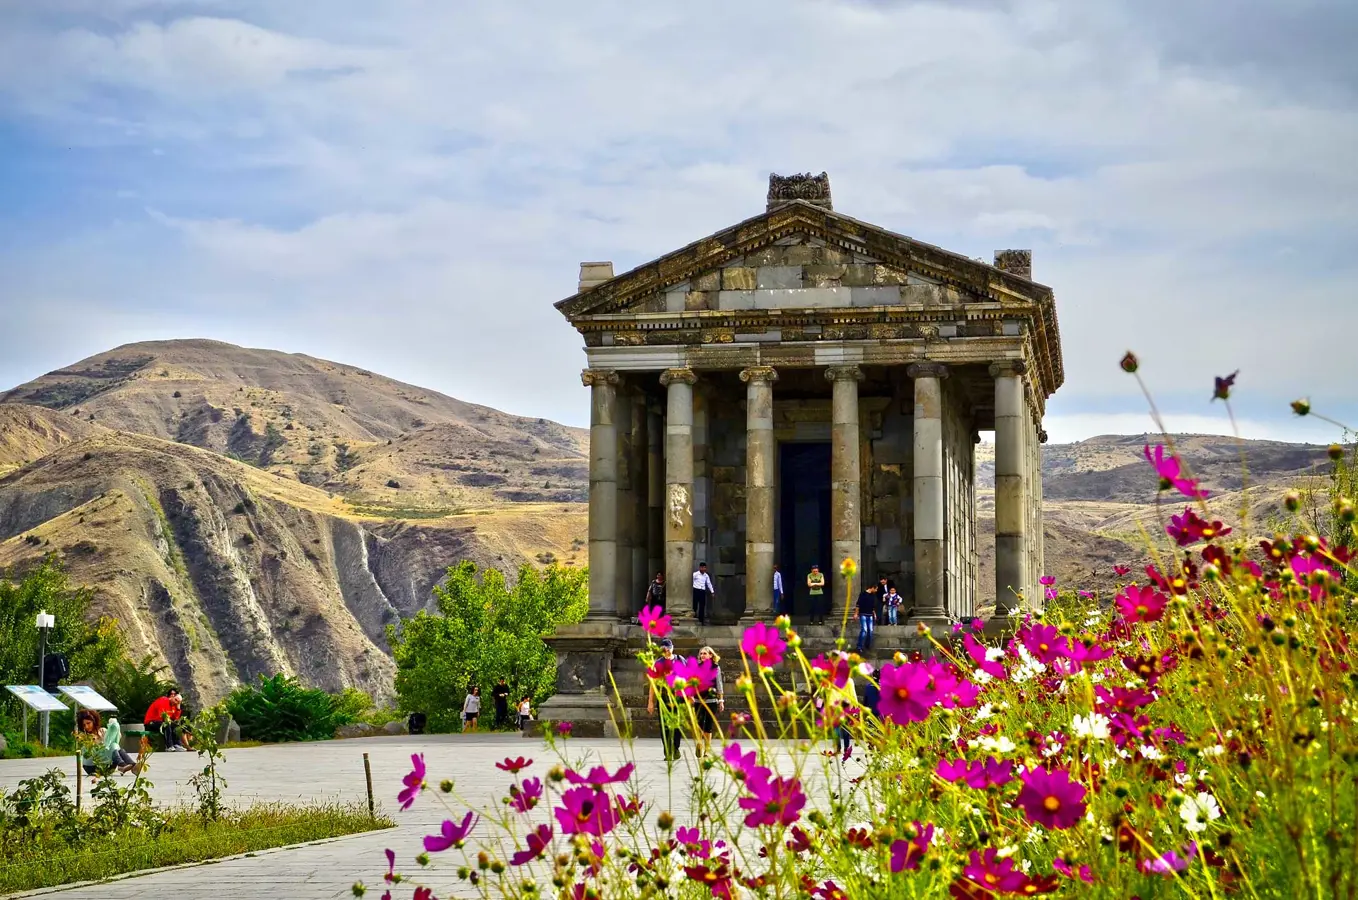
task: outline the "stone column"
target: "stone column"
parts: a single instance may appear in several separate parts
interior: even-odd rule
[[[591,410],[588,533],[589,583],[589,619],[616,618],[617,533],[618,441],[616,420],[618,375],[615,370],[587,369],[582,374],[582,382],[591,389]]]
[[[848,557],[862,568],[861,535],[860,443],[858,385],[864,377],[859,366],[828,366],[825,375],[832,382],[831,533],[831,558],[828,562],[831,590],[828,604],[831,611],[852,589],[852,579],[846,580],[840,573],[841,562]]]
[[[694,567],[693,492],[694,469],[693,460],[693,386],[697,380],[694,371],[685,367],[665,370],[660,381],[667,389],[667,415],[665,431],[665,475],[666,483],[664,503],[665,538],[665,563],[668,611],[672,614],[691,617],[691,578]]]
[[[647,550],[646,579],[648,583],[664,566],[664,517],[663,513],[665,486],[664,453],[664,419],[658,407],[647,404],[647,459],[646,463],[647,479],[647,501],[648,513],[646,546]]]
[[[757,366],[741,370],[740,378],[747,383],[746,540],[745,570],[746,576],[745,620],[768,620],[772,618],[772,594],[774,554],[774,480],[776,444],[773,431],[773,383],[777,378],[777,370],[767,366]]]
[[[1026,509],[1023,473],[1027,467],[1025,442],[1027,417],[1023,380],[1026,365],[1021,361],[1013,360],[992,364],[990,371],[995,381],[995,522],[996,528],[996,616],[1004,616],[1021,606],[1020,595],[1030,602],[1031,585],[1027,584]]]
[[[631,490],[631,519],[620,526],[630,531],[631,560],[629,588],[625,608],[627,619],[639,613],[644,596],[645,586],[652,575],[646,573],[648,549],[649,497],[649,480],[646,465],[648,461],[648,420],[645,396],[639,393],[631,397],[631,441],[628,462]],[[624,605],[620,602],[620,616],[624,611]]]
[[[936,363],[917,363],[907,367],[907,375],[914,380],[913,463],[912,490],[914,513],[915,580],[914,619],[940,623],[947,618],[944,593],[947,548],[945,538],[943,420],[942,379],[949,375],[946,366]]]
[[[632,468],[632,446],[633,442],[631,408],[631,398],[625,381],[616,398],[616,423],[618,472],[617,485],[617,511],[615,581],[614,597],[616,615],[621,619],[628,618],[632,602],[631,593],[634,532],[631,526],[635,511],[635,473]]]

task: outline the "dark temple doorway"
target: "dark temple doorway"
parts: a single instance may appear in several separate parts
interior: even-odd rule
[[[829,442],[781,443],[779,450],[779,535],[777,563],[783,575],[784,588],[791,595],[793,615],[804,618],[810,612],[806,578],[812,564],[819,565],[826,578],[828,592],[830,559],[830,496],[831,446]]]

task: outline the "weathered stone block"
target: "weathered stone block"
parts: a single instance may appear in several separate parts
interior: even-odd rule
[[[846,266],[841,277],[841,283],[846,286],[857,287],[872,286],[876,284],[876,265],[854,263]]]
[[[957,336],[958,332],[957,326],[954,324],[940,324],[938,327],[938,335],[942,338],[952,338]]]
[[[722,271],[718,270],[705,272],[691,278],[692,288],[695,291],[715,291],[721,289],[723,276]]]
[[[776,265],[781,264],[785,248],[778,246],[770,246],[746,255],[745,261],[746,265],[755,267]]]
[[[851,305],[859,307],[897,305],[901,304],[901,289],[897,286],[865,286],[851,288]]]
[[[688,292],[687,286],[679,289],[672,289],[664,293],[665,303],[665,311],[670,313],[683,312],[685,309],[685,299]]]
[[[710,304],[710,296],[708,292],[696,291],[689,291],[685,297],[685,311],[689,311],[704,310],[712,308]]]
[[[723,310],[749,310],[755,308],[756,298],[756,291],[752,290],[723,290],[718,293],[717,308]]]
[[[874,267],[874,283],[881,285],[904,285],[908,283],[909,277],[908,272],[904,272],[885,265],[878,265]]]
[[[840,288],[809,288],[760,290],[755,303],[761,308],[826,308],[847,307],[851,305],[848,289]]]
[[[1019,336],[1022,332],[1022,326],[1020,322],[1015,320],[1004,320],[1002,324],[1002,334],[1005,336]]]
[[[823,265],[838,265],[850,263],[854,261],[852,252],[842,249],[828,246],[822,249],[821,260]]]
[[[902,302],[909,305],[932,306],[942,305],[944,301],[941,292],[941,288],[936,285],[918,285],[910,284],[901,289]]]
[[[784,255],[784,260],[787,265],[794,266],[801,266],[819,264],[822,259],[821,248],[806,244],[788,247]]]
[[[836,265],[810,265],[803,268],[806,287],[828,287],[839,286],[847,267],[841,264]]]
[[[734,267],[721,270],[721,289],[731,291],[751,291],[757,287],[757,269],[750,267]]]
[[[782,339],[782,329],[768,329],[763,332],[739,332],[734,335],[734,342],[780,342]]]
[[[801,266],[762,266],[757,271],[756,279],[757,287],[762,290],[773,289],[790,289],[803,287],[803,276]]]

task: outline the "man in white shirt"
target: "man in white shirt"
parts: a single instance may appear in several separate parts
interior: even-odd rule
[[[783,608],[784,604],[784,591],[782,575],[777,564],[773,565],[773,609],[775,616],[791,613]]]
[[[712,579],[708,572],[706,563],[702,561],[693,575],[693,608],[694,614],[702,625],[706,625],[706,619],[709,597],[715,597],[715,590]]]

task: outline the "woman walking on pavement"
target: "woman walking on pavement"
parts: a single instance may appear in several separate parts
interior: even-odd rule
[[[719,656],[711,646],[704,646],[699,650],[698,659],[710,662],[716,670],[716,678],[713,686],[700,695],[695,709],[698,732],[697,755],[700,759],[706,755],[711,746],[712,735],[720,729],[717,712],[724,712],[724,690]]]
[[[465,698],[462,714],[464,725],[463,732],[476,732],[481,700],[479,686],[474,686]]]

